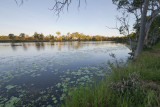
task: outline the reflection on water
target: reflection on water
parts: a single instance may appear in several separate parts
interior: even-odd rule
[[[44,50],[45,48],[45,46],[44,42],[36,42],[35,45],[38,51],[39,50]]]
[[[130,51],[125,44],[116,43],[112,42],[36,42],[34,43],[0,43],[0,102],[0,106],[24,106],[22,105],[31,106],[36,106],[57,105],[64,101],[63,100],[67,93],[69,87],[75,87],[81,85],[85,85],[85,83],[91,83],[95,80],[99,80],[105,77],[109,72],[107,66],[107,62],[114,60],[110,55],[111,53],[115,54],[117,60],[123,59],[125,62],[129,56],[128,54]]]
[[[106,45],[107,43],[107,47],[110,47],[110,45],[112,49],[112,45],[118,45],[116,46],[120,45],[119,43],[109,42],[105,42],[101,41],[103,42],[36,42],[32,43],[34,42],[28,43],[23,43],[25,42],[21,43],[0,43],[0,47],[3,48],[7,46],[10,47],[10,45],[15,52],[16,48],[19,48],[16,46],[22,46],[24,50],[26,50],[31,47],[37,47],[35,48],[39,51],[40,50],[44,50],[45,48],[46,45],[48,49],[50,47],[52,48],[56,47],[60,52],[62,48],[66,48],[67,46],[68,50],[73,49],[77,50],[78,49],[85,47],[93,46]]]
[[[22,45],[25,52],[27,49],[27,45],[24,43],[22,43]]]

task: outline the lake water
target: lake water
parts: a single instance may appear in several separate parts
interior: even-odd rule
[[[0,43],[0,107],[7,106],[5,107],[20,106],[24,106],[22,105],[31,106],[51,106],[60,104],[63,100],[67,93],[68,89],[72,87],[76,87],[84,85],[87,83],[91,83],[96,80],[97,81],[103,78],[111,72],[109,66],[107,65],[108,61],[114,62],[115,58],[111,57],[113,53],[118,61],[122,60],[126,62],[129,56],[130,49],[124,44],[104,41],[102,42],[56,42],[52,43],[48,42],[42,43],[44,42],[38,43]]]

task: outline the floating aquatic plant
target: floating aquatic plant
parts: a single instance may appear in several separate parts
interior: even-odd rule
[[[56,85],[59,89],[61,85],[61,83],[58,83],[58,84]]]
[[[6,89],[9,90],[13,88],[17,86],[15,85],[8,85],[7,84]]]
[[[8,107],[14,107],[14,103],[15,105],[19,100],[20,102],[20,98],[14,97],[15,96],[11,97],[9,101],[6,102],[5,106]]]

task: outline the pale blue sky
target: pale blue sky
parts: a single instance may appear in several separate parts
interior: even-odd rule
[[[58,31],[62,32],[62,34],[66,34],[68,32],[80,32],[85,34],[96,35],[96,34],[108,36],[119,35],[119,32],[115,30],[107,29],[106,26],[113,27],[114,27],[116,23],[115,21],[115,17],[118,13],[117,9],[116,11],[116,6],[112,4],[112,0],[87,0],[87,5],[85,4],[83,0],[81,6],[78,10],[77,6],[78,4],[77,0],[72,0],[75,1],[71,4],[68,13],[66,10],[62,13],[61,14],[58,20],[57,21],[57,17],[54,13],[54,12],[49,10],[54,4],[54,0],[28,0],[21,6],[17,6],[14,1],[15,0],[0,0],[0,35],[8,35],[9,33],[13,33],[17,35],[21,33],[25,33],[31,35],[35,32],[43,33],[46,35],[50,34],[54,34]]]

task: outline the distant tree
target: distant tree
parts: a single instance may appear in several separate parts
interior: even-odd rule
[[[50,40],[53,41],[54,41],[54,36],[50,34],[49,37]]]
[[[86,39],[87,41],[92,40],[93,37],[88,35],[86,35],[85,37],[85,41]]]
[[[102,39],[103,38],[99,35],[95,35],[97,36],[94,36],[94,39],[97,41],[101,41]]]
[[[14,40],[15,36],[14,34],[9,34],[8,37],[12,40]]]
[[[81,36],[79,32],[72,33],[74,34],[74,35],[77,39],[79,42],[81,40]]]
[[[43,40],[44,38],[44,37],[43,33],[39,34],[38,33],[39,39],[39,40]]]
[[[29,38],[29,35],[25,35],[25,38]]]
[[[70,32],[68,32],[66,38],[67,41],[70,40]]]
[[[21,40],[24,40],[25,38],[25,33],[21,33],[19,36]]]
[[[33,36],[35,39],[39,40],[39,35],[36,31]]]
[[[43,40],[44,38],[44,37],[43,33],[39,34],[36,32],[35,32],[33,36],[35,39],[39,40]]]
[[[69,33],[68,31],[67,36],[70,36],[70,32]]]
[[[63,37],[61,36],[59,36],[59,40],[62,41],[63,39]]]
[[[82,33],[80,33],[80,36],[81,40],[86,40],[86,35],[85,35]]]
[[[57,36],[60,36],[61,34],[61,32],[56,32]]]
[[[61,32],[56,32],[57,36],[60,41],[62,41]]]
[[[62,40],[66,41],[64,40],[66,40],[66,36],[64,35],[62,35]]]
[[[56,37],[55,35],[54,40],[57,41],[58,39],[57,35]]]

